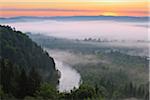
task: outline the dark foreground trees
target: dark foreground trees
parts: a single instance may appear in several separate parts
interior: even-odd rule
[[[13,65],[10,61],[5,59],[1,59],[0,62],[0,71],[1,75],[0,76],[1,92],[1,97],[2,99],[6,99],[6,97],[10,97],[23,98],[28,95],[29,96],[34,96],[34,95],[39,87],[40,87],[42,81],[41,77],[38,72],[35,68],[32,68],[28,74],[26,72],[24,69],[20,69],[16,67],[18,66]]]
[[[94,85],[90,86],[85,84],[81,84],[79,88],[80,89],[75,89],[73,90],[69,93],[59,93],[54,85],[53,85],[49,83],[45,83],[41,77],[38,71],[33,66],[31,69],[28,73],[23,69],[20,68],[11,62],[7,59],[0,59],[0,74],[1,72],[0,79],[0,96],[2,100],[10,100],[16,98],[14,99],[37,100],[77,100],[105,100],[110,99],[119,100],[125,98],[138,98],[144,100],[148,100],[149,98],[149,89],[147,88],[149,84],[148,83],[146,84],[137,85],[132,82],[127,82],[121,87],[114,88],[113,85],[114,84],[112,80],[106,81],[106,80],[101,83]]]
[[[27,35],[19,31],[15,30],[15,28],[11,28],[10,26],[4,26],[0,25],[0,97],[5,100],[13,98],[23,98],[26,96],[33,96],[41,85],[42,82],[48,82],[54,85],[54,88],[57,84],[58,78],[57,71],[55,68],[55,64],[53,58],[52,58],[48,55],[46,51],[45,51],[28,37]]]
[[[57,72],[57,71],[55,68],[55,64],[53,58],[49,56],[47,52],[45,51],[28,37],[27,35],[8,26],[4,26],[0,25],[0,58],[7,59],[12,63],[19,68],[21,68],[25,70],[25,72],[29,72],[30,71],[32,67],[34,67],[38,70],[40,70],[40,71],[41,76],[44,80],[45,81],[49,82],[53,84],[57,84],[58,77]],[[44,73],[46,74],[43,74]]]
[[[95,88],[92,87],[87,85],[82,85],[77,89],[72,90],[71,93],[59,93],[54,85],[51,85],[53,84],[43,82],[41,77],[38,71],[33,67],[28,73],[23,69],[21,69],[16,66],[6,59],[0,59],[0,74],[1,72],[0,81],[0,96],[2,100],[18,99],[27,99],[31,100],[31,98],[34,99],[52,100],[56,100],[65,99],[63,100],[69,99],[67,100],[74,99],[72,100],[81,99],[81,100],[86,99],[94,98],[96,97],[96,93]]]

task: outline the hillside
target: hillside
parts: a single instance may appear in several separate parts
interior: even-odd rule
[[[58,80],[58,76],[57,71],[55,68],[55,64],[53,58],[49,56],[47,52],[45,51],[28,37],[28,36],[21,32],[11,28],[12,27],[6,26],[0,26],[0,47],[1,45],[0,54],[0,71],[1,75],[0,86],[4,91],[6,93],[10,95],[10,94],[16,97],[22,98],[23,97],[27,94],[32,96],[36,89],[35,87],[39,87],[40,83],[43,82],[47,82],[51,84],[52,86],[56,87]],[[23,89],[19,91],[20,82],[22,84],[21,86]],[[29,90],[22,91],[24,90],[24,89],[32,89],[31,90],[31,92],[27,93]],[[26,79],[27,79],[27,84],[29,85],[24,84],[26,83]],[[28,88],[25,86],[29,86]],[[20,94],[20,93],[22,93],[24,94]],[[26,77],[28,76],[29,78]],[[33,88],[32,86],[33,84]]]
[[[8,59],[15,64],[23,68],[27,71],[28,71],[33,67],[34,67],[39,70],[41,74],[46,81],[55,80],[57,71],[56,73],[55,64],[53,58],[49,57],[48,53],[45,51],[39,46],[31,40],[28,36],[21,32],[11,28],[12,27],[6,26],[0,26],[0,37],[1,43],[0,41],[1,49],[1,58]]]

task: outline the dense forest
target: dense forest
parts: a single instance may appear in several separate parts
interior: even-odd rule
[[[81,74],[83,81],[84,84],[87,84],[91,86],[95,86],[97,89],[98,93],[100,93],[105,99],[114,100],[129,98],[132,100],[131,98],[137,98],[134,100],[148,100],[149,98],[149,90],[148,75],[144,77],[142,75],[146,73],[147,73],[147,71],[143,69],[148,69],[148,62],[147,60],[140,57],[136,57],[123,54],[119,52],[112,52],[105,54],[100,53],[96,55],[101,59],[104,59],[110,62],[108,63],[104,63],[94,64],[88,63],[90,64],[80,64],[74,65],[74,68]],[[141,71],[144,70],[144,72]]]
[[[27,100],[67,100],[74,99],[72,100],[81,99],[92,98],[96,97],[96,93],[94,88],[85,85],[81,85],[79,89],[75,89],[70,92],[72,93],[59,93],[56,87],[58,81],[58,77],[57,72],[55,68],[55,64],[53,58],[49,57],[48,53],[45,51],[28,37],[27,35],[9,26],[0,26],[0,47],[1,45],[0,54],[0,98],[3,100],[18,100],[22,99]]]
[[[28,38],[28,36],[21,32],[11,28],[12,27],[6,26],[0,26],[0,42],[1,48],[0,55],[1,53],[1,58],[10,60],[12,62],[16,65],[18,66],[22,66],[20,67],[23,68],[27,71],[29,71],[32,67],[36,67],[37,70],[39,70],[41,75],[43,76],[44,80],[49,81],[55,79],[55,78],[57,75],[57,73],[55,69],[55,64],[53,60],[53,58],[49,57],[48,53],[45,51],[39,46],[36,43],[32,42],[32,40]],[[56,83],[55,81],[54,84]]]
[[[58,76],[57,71],[55,68],[55,64],[53,58],[49,56],[47,52],[45,51],[28,37],[27,35],[8,26],[0,26],[0,47],[1,45],[0,52],[0,71],[1,75],[0,79],[1,91],[1,93],[3,89],[4,94],[6,94],[9,96],[13,96],[18,98],[22,98],[28,95],[32,96],[35,92],[42,82],[47,82],[53,86],[55,88],[58,82]]]
[[[124,67],[127,67],[129,71],[131,66],[137,63],[136,67],[147,67],[147,60],[141,58],[128,56],[117,52],[111,52],[104,55],[104,53],[97,53],[98,58],[107,58],[112,62],[111,65],[112,66],[122,66],[114,71],[107,66],[111,66],[107,65],[100,63],[97,65],[87,64],[89,65],[75,65],[75,67],[80,73],[82,77],[83,82],[78,89],[75,88],[69,92],[64,92],[60,93],[57,89],[58,79],[59,77],[55,68],[55,63],[52,57],[45,51],[28,37],[27,35],[15,29],[8,26],[0,26],[0,47],[1,45],[0,54],[0,96],[2,100],[14,100],[18,99],[18,100],[22,99],[27,100],[122,100],[128,98],[135,98],[145,100],[149,100],[149,92],[148,88],[149,83],[136,84],[133,80],[128,80],[129,76],[125,75],[129,73],[124,72]],[[140,63],[135,62],[139,61]],[[55,45],[58,46],[60,45]],[[88,46],[90,45],[85,45]]]

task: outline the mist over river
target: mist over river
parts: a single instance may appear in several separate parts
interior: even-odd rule
[[[77,88],[79,87],[81,78],[80,74],[74,69],[70,66],[61,60],[61,58],[58,58],[58,54],[56,53],[50,53],[52,52],[48,50],[50,49],[46,49],[44,50],[48,51],[49,55],[53,57],[55,62],[55,66],[57,70],[58,69],[60,71],[61,75],[59,81],[58,90],[61,92],[68,92],[74,88],[74,87]]]
[[[14,22],[9,21],[5,22],[1,22],[2,25],[8,25],[12,27],[15,27],[16,29],[17,30],[25,32],[30,32],[33,34],[39,34],[56,37],[71,39],[77,39],[94,38],[98,39],[99,38],[111,40],[115,39],[116,40],[145,40],[147,41],[150,36],[148,32],[149,26],[148,27],[148,22],[142,21],[130,21],[132,20],[125,21],[109,20],[71,20],[67,21],[63,20],[54,20],[50,19],[42,20],[38,19],[34,22],[33,19],[21,21],[18,19],[13,18]],[[80,74],[69,64],[65,62],[66,58],[69,63],[77,63],[82,62],[86,63],[87,61],[81,57],[85,58],[90,57],[88,61],[89,62],[90,61],[96,63],[97,63],[97,60],[93,60],[93,58],[96,58],[90,55],[90,56],[83,57],[82,55],[79,56],[77,60],[72,60],[67,58],[65,54],[60,55],[58,52],[54,51],[54,53],[48,49],[46,49],[51,57],[53,57],[56,65],[56,69],[60,70],[61,76],[59,82],[58,89],[60,92],[64,92],[64,91],[68,92],[74,88],[74,87],[78,88],[80,84],[81,78]],[[95,45],[100,46],[103,44],[92,44]],[[71,55],[72,59],[77,58],[75,57]],[[128,42],[126,46],[129,46]],[[107,46],[107,45],[108,44],[104,45]],[[110,46],[109,44],[108,47]],[[133,46],[132,44],[131,47]]]
[[[74,69],[72,68],[68,65],[54,58],[55,63],[56,65],[56,69],[58,69],[60,71],[61,75],[60,79],[59,80],[58,90],[61,92],[66,92],[64,91],[68,92],[74,88],[74,87],[77,88],[79,87],[80,83],[80,76],[78,72]]]

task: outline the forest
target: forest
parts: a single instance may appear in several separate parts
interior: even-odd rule
[[[7,99],[7,97],[12,97],[19,98],[23,98],[28,95],[33,96],[34,94],[44,81],[45,82],[50,83],[52,87],[56,87],[58,80],[59,76],[57,71],[55,68],[55,63],[52,57],[50,57],[46,51],[45,51],[28,37],[27,35],[19,31],[15,30],[15,28],[11,28],[10,26],[0,26],[0,47],[1,45],[0,54],[0,63],[1,61],[0,67],[0,71],[1,75],[0,80],[1,94],[1,98]]]
[[[39,44],[48,51],[48,50],[57,56],[61,58],[62,56],[61,60],[67,63],[79,72],[81,76],[82,84],[85,84],[91,87],[95,88],[96,93],[97,93],[94,99],[107,100],[123,100],[127,98],[132,100],[133,98],[136,100],[148,100],[149,96],[149,87],[148,76],[149,72],[148,68],[149,64],[149,61],[146,55],[149,54],[145,52],[147,49],[145,45],[145,47],[135,43],[135,44],[131,42],[127,43],[128,45],[124,44],[127,42],[116,43],[93,42],[79,40],[73,40],[62,38],[57,38],[49,36],[45,36],[40,34],[32,34],[28,33],[29,37],[31,37],[35,42]],[[139,54],[141,53],[142,55]],[[61,56],[59,55],[62,54]]]
[[[147,77],[143,80],[137,76],[133,77],[128,75],[133,75],[130,71],[136,69],[137,73],[147,73],[148,65],[148,60],[145,58],[137,56],[132,56],[116,51],[112,51],[107,53],[103,51],[109,48],[104,48],[94,47],[93,45],[81,44],[74,42],[72,46],[72,42],[67,42],[71,46],[65,45],[65,43],[61,41],[61,42],[57,39],[53,38],[53,39],[49,38],[47,39],[43,38],[35,40],[34,36],[29,36],[22,32],[8,26],[2,26],[1,24],[0,29],[0,47],[1,45],[0,54],[0,96],[2,100],[21,100],[19,99],[26,100],[120,100],[124,100],[127,98],[135,98],[138,100],[149,100],[149,85]],[[88,64],[79,63],[72,65],[81,75],[83,81],[79,88],[75,88],[69,92],[59,92],[57,89],[57,84],[59,83],[58,79],[59,77],[58,72],[55,67],[55,63],[53,58],[43,49],[41,49],[45,47],[52,49],[56,48],[62,50],[67,49],[71,50],[73,48],[72,52],[76,53],[79,52],[83,54],[83,55],[88,54],[94,53],[98,59],[104,59],[110,62],[108,63],[95,63],[97,64],[92,63]],[[96,50],[99,49],[99,51],[95,53]],[[34,41],[30,40],[31,37]],[[60,43],[64,43],[62,46]],[[73,63],[73,61],[69,63]],[[138,75],[135,73],[134,75]]]

